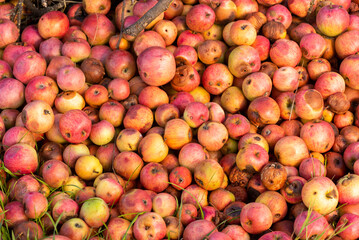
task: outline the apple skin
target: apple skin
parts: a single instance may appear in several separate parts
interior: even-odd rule
[[[324,176],[325,177],[327,172],[325,167],[323,163],[319,160],[313,157],[305,159],[301,162],[301,163],[299,167],[299,175],[307,180],[309,180],[314,177],[320,176]]]
[[[113,23],[103,14],[94,13],[87,16],[83,21],[81,26],[81,30],[86,34],[88,38],[88,42],[92,45],[103,45],[109,42],[109,40],[115,33],[115,27]]]
[[[264,125],[269,124],[275,124],[279,121],[280,115],[280,109],[278,104],[277,103],[273,98],[269,97],[262,96],[255,99],[251,102],[247,110],[248,116],[249,121],[256,126],[260,127],[264,127]]]
[[[236,164],[239,169],[247,171],[251,173],[259,172],[268,162],[269,160],[269,156],[267,152],[264,148],[259,145],[253,143],[240,148],[236,158]]]
[[[213,233],[218,232],[218,231],[216,227],[213,222],[206,220],[196,220],[188,225],[184,230],[183,235],[183,239],[186,240],[200,240],[202,239],[209,234],[209,238]]]
[[[29,220],[28,219],[28,218],[25,214],[25,212],[24,207],[22,203],[18,201],[11,201],[4,206],[5,214],[5,218],[7,219],[8,223],[7,223],[9,227],[13,227],[17,225],[21,222]]]
[[[135,75],[136,71],[136,64],[135,60],[133,56],[130,52],[123,50],[116,50],[109,54],[109,55],[106,59],[104,64],[106,71],[110,77],[115,78],[121,78],[126,80],[130,80]]]
[[[23,53],[27,51],[35,51],[35,48],[31,45],[30,45],[23,43],[14,43],[6,46],[3,53],[2,58],[5,61],[1,61],[1,64],[5,67],[1,70],[3,78],[6,78],[6,74],[11,74],[7,77],[12,77],[12,73],[11,68],[13,67],[14,63],[19,56]],[[10,71],[10,72],[7,71],[11,70]]]
[[[345,32],[339,36],[335,39],[335,50],[337,54],[340,59],[343,59],[347,57],[356,53],[359,47],[358,42],[357,43],[358,39],[359,28],[354,29],[350,29],[350,25],[347,32]],[[355,19],[359,20],[357,15],[350,15],[350,20],[355,17]]]
[[[12,200],[13,197],[16,201],[23,202],[23,199],[26,194],[30,192],[38,192],[40,189],[40,184],[35,178],[30,175],[24,175],[17,180],[15,185],[12,188],[11,186],[11,191],[9,196]],[[11,185],[10,182],[9,185]]]
[[[345,164],[349,169],[353,169],[354,162],[358,159],[359,159],[359,150],[358,152],[359,146],[359,142],[354,142],[350,144],[347,146],[344,152],[343,157]]]
[[[89,181],[87,180],[92,180],[99,176],[103,171],[103,167],[100,162],[99,159],[92,155],[85,155],[87,156],[82,156],[77,159],[75,165],[75,171],[78,176],[79,177],[84,180]]]
[[[42,239],[44,235],[43,231],[39,224],[38,224],[33,221],[23,221],[16,225],[13,230],[15,236],[22,236],[18,239],[20,240],[35,239]]]
[[[327,5],[320,9],[316,17],[316,24],[321,33],[322,33],[327,36],[332,37],[333,37],[337,36],[346,30],[349,25],[350,19],[349,14],[346,10],[341,7],[337,5]]]
[[[270,77],[266,74],[261,72],[250,73],[247,77],[244,78],[242,85],[242,89],[243,93],[248,100],[251,101],[255,100],[257,98],[264,96],[269,96],[271,92],[272,88],[272,81]],[[273,80],[274,82],[274,78],[273,76]]]
[[[272,240],[276,239],[289,240],[291,239],[290,235],[287,234],[287,233],[280,231],[274,231],[270,233],[267,233],[258,239],[261,240]]]
[[[205,159],[206,159],[206,154],[204,149],[203,146],[197,143],[189,143],[185,145],[181,148],[181,149],[178,156],[178,160],[180,165],[187,168],[191,171],[193,172],[197,164],[198,163]]]
[[[221,149],[228,139],[228,132],[225,126],[221,123],[211,121],[207,121],[200,126],[198,130],[197,135],[199,143],[203,146],[209,151],[217,151]]]
[[[359,224],[359,216],[355,214],[347,213],[343,215],[339,218],[336,229],[339,230],[345,229],[339,233],[339,236],[344,239],[355,239],[359,238],[359,228],[358,230]]]
[[[2,140],[3,149],[6,151],[8,148],[15,144],[19,143],[23,143],[27,144],[32,147],[35,148],[36,142],[33,136],[30,131],[23,127],[20,127],[16,126],[9,129],[5,132],[5,125],[4,128],[4,133]],[[2,117],[0,120],[0,133],[1,131],[1,124],[3,120],[2,121]],[[1,138],[1,133],[0,135],[0,140]]]
[[[83,111],[79,110],[70,110],[65,113],[61,117],[59,121],[59,126],[61,134],[64,138],[66,140],[71,143],[80,143],[84,141],[89,137],[91,130],[92,123],[88,116]]]
[[[304,204],[308,207],[312,207],[314,211],[319,213],[325,215],[335,210],[338,204],[339,194],[338,190],[336,186],[329,178],[325,177],[315,177],[306,183],[305,183],[302,189],[302,200]]]
[[[38,23],[38,30],[41,37],[45,39],[52,37],[62,38],[65,34],[69,28],[69,20],[66,15],[62,12],[58,11],[52,11],[42,15]]]
[[[41,174],[44,179],[44,180],[50,187],[57,188],[63,185],[68,179],[71,173],[69,166],[67,166],[64,162],[56,160],[49,160],[44,163],[41,167]]]
[[[239,77],[244,77],[249,74],[253,72],[257,72],[260,68],[260,58],[258,52],[255,48],[245,45],[244,45],[236,47],[229,55],[228,60],[228,67],[231,73],[236,77],[241,78]]]
[[[196,220],[198,213],[196,206],[195,206],[192,204],[185,203],[187,204],[183,204],[181,210],[177,212],[177,217],[180,218],[180,222],[184,225],[182,226],[186,226],[190,223]],[[204,219],[206,219],[205,217]],[[202,210],[203,212],[203,209]],[[205,213],[204,214],[205,216]]]
[[[149,31],[141,32],[136,38],[133,44],[133,48],[136,55],[137,56],[139,56],[142,52],[148,48],[157,46],[158,47],[166,48],[166,43],[162,36],[158,33],[155,31],[151,30]]]
[[[169,149],[162,136],[158,133],[153,133],[146,135],[140,142],[138,148],[138,153],[141,155],[144,162],[160,162],[164,160],[168,154]]]
[[[190,203],[196,206],[198,206],[198,204],[202,207],[208,206],[208,191],[202,188],[196,184],[190,184],[186,189],[185,187],[186,191],[182,191],[181,198],[183,203]],[[195,200],[196,198],[197,200],[197,201]]]
[[[288,66],[293,67],[297,66],[301,58],[302,54],[300,48],[297,43],[291,40],[285,39],[279,39],[272,45],[269,53],[271,61],[274,63],[279,67],[283,67]]]
[[[160,86],[165,84],[171,81],[175,75],[176,70],[176,66],[175,59],[173,55],[170,51],[165,48],[159,47],[150,47],[145,50],[138,56],[137,61],[137,66],[141,77],[143,81],[149,85],[154,86]]]
[[[276,144],[274,148],[274,153],[278,161],[282,164],[288,166],[292,166],[296,167],[299,166],[303,159],[308,158],[309,156],[309,152],[304,140],[296,136],[287,136],[282,138],[281,138]]]
[[[231,25],[230,32],[231,39],[234,44],[239,45],[252,45],[256,39],[257,35],[257,32],[253,25],[248,21],[246,20],[237,20]]]
[[[62,225],[59,232],[60,234],[70,238],[71,239],[80,239],[87,238],[90,232],[90,228],[89,227],[82,219],[78,218],[75,217],[68,220]]]
[[[176,201],[174,197],[171,194],[167,193],[158,193],[153,199],[153,211],[160,215],[162,218],[173,215],[176,209]]]
[[[40,76],[44,75],[46,71],[46,60],[38,53],[34,51],[27,51],[22,54],[18,57],[14,63],[13,70],[13,74],[16,78],[18,80],[25,84],[28,84],[29,82],[33,77]]]
[[[104,236],[107,238],[115,240],[121,240],[119,239],[129,240],[133,238],[133,227],[130,227],[130,223],[128,220],[121,218],[116,218],[116,217],[110,219],[106,229],[104,232]],[[126,238],[124,238],[125,234],[127,234]]]
[[[99,145],[99,146],[108,144],[114,137],[115,133],[115,129],[113,125],[106,120],[101,120],[101,121],[92,125],[91,130],[89,137],[92,142],[97,145]]]
[[[228,225],[221,231],[226,234],[232,238],[232,240],[249,240],[250,238],[249,234],[240,226],[238,225]]]
[[[25,195],[23,200],[25,212],[25,214],[28,218],[32,219],[36,219],[44,215],[48,208],[48,202],[45,196],[42,194],[38,192],[30,192]]]
[[[0,95],[0,109],[9,109],[7,108],[15,109],[21,106],[25,101],[25,87],[22,82],[12,78],[6,78],[0,81],[0,90],[3,94]]]
[[[303,178],[298,176],[292,176],[288,177],[284,187],[280,190],[280,192],[284,197],[288,203],[295,204],[299,203],[302,201],[302,197],[301,194],[302,188],[307,181]]]
[[[138,104],[135,105],[130,107],[125,116],[123,122],[125,128],[133,128],[137,130],[142,134],[148,131],[151,127],[154,119],[153,120],[153,115],[151,110],[148,107]]]
[[[191,128],[196,128],[198,127],[209,119],[209,111],[207,107],[202,103],[198,102],[192,102],[194,103],[190,103],[187,105],[183,114],[183,117],[184,119]]]
[[[168,186],[168,176],[167,169],[160,164],[158,163],[153,162],[146,165],[141,169],[140,176],[140,181],[144,188],[158,193],[164,191]]]
[[[240,214],[240,219],[241,225],[248,233],[253,234],[257,234],[262,232],[270,228],[272,224],[273,220],[271,211],[270,210],[265,204],[261,203],[259,203],[251,202],[244,206]],[[262,216],[259,219],[258,216]]]
[[[350,174],[350,173],[340,178],[337,182],[337,186],[339,194],[339,203],[342,204],[355,204],[359,203],[359,197],[358,193],[355,189],[357,188],[357,183],[359,180],[359,176],[355,174]]]
[[[64,113],[70,110],[78,109],[79,110],[83,109],[85,113],[86,108],[85,107],[86,103],[85,100],[82,95],[81,96],[78,92],[72,91],[65,91],[67,92],[62,92],[56,96],[54,103],[55,107],[56,110],[60,113]]]
[[[166,224],[165,222],[159,214],[153,212],[149,212],[142,215],[138,217],[138,218],[133,226],[133,233],[135,238],[139,240],[154,239],[161,239],[165,237],[166,235]]]
[[[135,218],[137,213],[144,212],[150,212],[152,208],[152,201],[150,196],[145,190],[139,189],[133,189],[124,193],[121,197],[117,206],[120,213],[120,214],[124,215],[124,218],[131,221]]]
[[[87,226],[97,228],[99,227],[106,223],[109,217],[109,209],[105,201],[100,198],[96,197],[88,199],[86,202],[84,202],[80,210],[80,217],[89,225]]]
[[[144,163],[140,156],[137,153],[133,152],[126,152],[126,151],[118,154],[114,159],[112,165],[116,173],[125,178],[125,179],[129,179],[134,180],[138,178],[142,169],[144,165]]]
[[[203,4],[198,4],[200,5],[196,5],[190,9],[186,16],[186,23],[189,29],[196,32],[203,32],[211,28],[215,21],[215,17],[216,17],[214,10],[207,5]]]
[[[96,191],[96,197],[98,197],[104,200],[110,207],[115,205],[118,201],[121,196],[124,192],[124,191],[121,185],[117,180],[109,178],[105,178],[105,179],[100,180],[97,184],[95,191]]]
[[[272,213],[273,219],[273,223],[275,223],[283,219],[287,214],[288,207],[285,199],[281,194],[275,191],[267,191],[262,193],[257,197],[257,198],[255,202],[262,203],[266,205],[270,210]]]
[[[11,171],[14,175],[30,174],[35,172],[38,166],[38,159],[37,153],[35,149],[29,145],[24,143],[13,144],[10,148],[9,147],[6,151],[3,159],[5,167]]]
[[[20,32],[15,23],[8,19],[2,19],[0,22],[0,31],[4,33],[3,37],[0,42],[0,48],[3,48],[7,45],[16,42],[16,41],[20,35]]]
[[[183,230],[183,226],[182,224],[177,217],[171,216],[167,216],[169,217],[165,217],[164,220],[166,224],[167,230],[166,236],[168,236],[172,239],[176,239],[182,235]]]
[[[299,238],[304,239],[311,237],[314,235],[318,235],[322,234],[324,230],[329,228],[329,225],[326,219],[320,214],[315,211],[303,211],[303,212],[299,214],[296,218],[294,222],[294,232]],[[309,224],[307,224],[305,228],[304,226],[306,219],[309,219]],[[303,228],[305,230],[300,230]]]
[[[229,204],[235,201],[235,195],[231,192],[222,188],[220,188],[211,192],[209,196],[209,203],[213,206],[220,211],[221,211]]]
[[[71,218],[76,218],[78,215],[79,210],[79,206],[78,203],[71,199],[65,198],[66,199],[62,199],[56,202],[52,209],[52,217],[53,217],[55,221],[59,221],[61,224]],[[61,215],[61,220],[60,218]]]
[[[194,170],[194,179],[198,185],[206,190],[210,191],[218,189],[222,184],[224,179],[224,172],[222,168],[218,162],[212,159],[206,159],[197,164],[196,168]]]

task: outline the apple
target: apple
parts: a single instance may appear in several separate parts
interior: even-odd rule
[[[348,28],[350,19],[347,10],[346,10],[339,6],[330,4],[321,8],[318,12],[316,18],[316,24],[318,28],[321,32],[327,36],[332,37],[338,36]]]
[[[76,218],[78,215],[79,210],[79,206],[78,203],[73,200],[69,198],[65,198],[56,202],[52,209],[52,216],[55,221],[59,221],[61,224],[66,222],[68,220],[66,219]]]
[[[140,176],[140,181],[142,185],[145,189],[151,190],[158,193],[161,192],[167,188],[169,184],[168,178],[168,174],[167,169],[160,164],[155,162],[153,162],[146,165],[141,169]]]
[[[199,127],[197,135],[199,143],[207,149],[207,150],[212,151],[216,151],[221,149],[228,139],[228,132],[225,126],[221,123],[210,121],[208,121],[204,123]]]
[[[253,202],[246,204],[242,209],[242,210],[240,214],[240,219],[241,225],[248,233],[252,234],[256,234],[261,233],[271,227],[273,220],[271,210],[264,204],[262,203]],[[259,219],[258,216],[262,216]]]
[[[336,209],[338,203],[339,195],[338,189],[335,185],[328,177],[315,177],[306,183],[304,185],[302,189],[302,198],[303,202],[308,208],[311,207],[312,209],[320,214],[326,215]]]
[[[42,239],[44,235],[43,231],[40,225],[36,223],[33,221],[23,221],[16,225],[13,230],[15,236],[27,236],[23,238],[21,238],[21,240],[30,239]]]
[[[17,143],[8,148],[5,152],[3,159],[5,167],[9,170],[15,175],[30,174],[35,172],[38,166],[38,164],[37,153],[35,149],[29,145],[24,143]]]
[[[38,192],[30,192],[25,195],[23,200],[25,213],[26,216],[31,219],[35,219],[39,218],[44,215],[47,210],[48,206],[48,202],[45,196],[42,194]]]
[[[294,224],[294,233],[300,238],[304,239],[308,237],[315,236],[323,234],[324,236],[328,234],[329,223],[327,221],[322,215],[317,212],[313,210],[314,211],[304,211],[298,215],[295,219]]]
[[[133,189],[124,193],[121,197],[117,206],[118,206],[119,213],[123,215],[125,219],[129,220],[133,220],[139,212],[150,212],[152,208],[152,201],[150,196],[145,190],[139,189]]]
[[[198,240],[202,239],[207,236],[210,237],[212,233],[218,232],[218,231],[216,227],[213,223],[213,222],[206,220],[196,220],[189,224],[184,230],[183,235],[183,239],[186,240]]]
[[[89,227],[92,227],[97,228],[105,224],[107,221],[109,217],[109,209],[106,203],[101,198],[95,197],[89,199],[85,201],[81,207],[80,212],[80,216],[86,223]]]
[[[0,42],[0,48],[3,48],[9,44],[14,43],[15,43],[18,38],[20,35],[19,29],[17,27],[15,23],[8,19],[6,19],[2,18],[0,22],[0,28],[4,35]]]

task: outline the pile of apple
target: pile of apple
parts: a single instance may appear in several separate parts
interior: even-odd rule
[[[93,240],[153,239],[216,240],[325,239],[359,239],[359,54],[359,0],[341,0],[173,0],[169,7],[135,37],[119,31],[132,25],[156,4],[156,0],[125,1],[111,7],[111,0],[85,0],[70,6],[65,12],[51,11],[41,16],[36,25],[29,25],[21,32],[9,18],[14,6],[10,3],[0,4],[0,138],[1,142],[0,191],[0,236],[7,240],[13,235],[18,239]]]

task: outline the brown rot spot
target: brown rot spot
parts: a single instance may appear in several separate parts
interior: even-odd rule
[[[241,30],[245,30],[246,29],[248,25],[242,25],[241,28]]]
[[[255,139],[253,140],[260,141],[261,139],[261,138],[257,136],[253,138]]]
[[[45,109],[44,112],[45,115],[50,115],[51,114],[49,110]]]
[[[204,183],[203,182],[201,179],[195,178],[197,179],[195,179],[198,184],[202,186],[203,186]]]
[[[145,226],[145,230],[146,230],[150,229],[150,226]]]
[[[65,133],[66,137],[69,138],[71,137],[71,134],[69,133]]]
[[[94,95],[98,95],[99,93],[98,89],[97,91],[96,89],[94,92]]]
[[[86,135],[86,131],[84,130],[83,129],[81,133],[83,137],[84,136]]]
[[[337,193],[333,188],[333,190],[327,193],[326,192],[326,197],[329,199],[334,199],[338,197],[337,194]]]
[[[75,223],[75,227],[78,228],[82,228],[82,225],[78,223]]]
[[[149,75],[145,72],[143,73],[144,77],[147,77]]]

